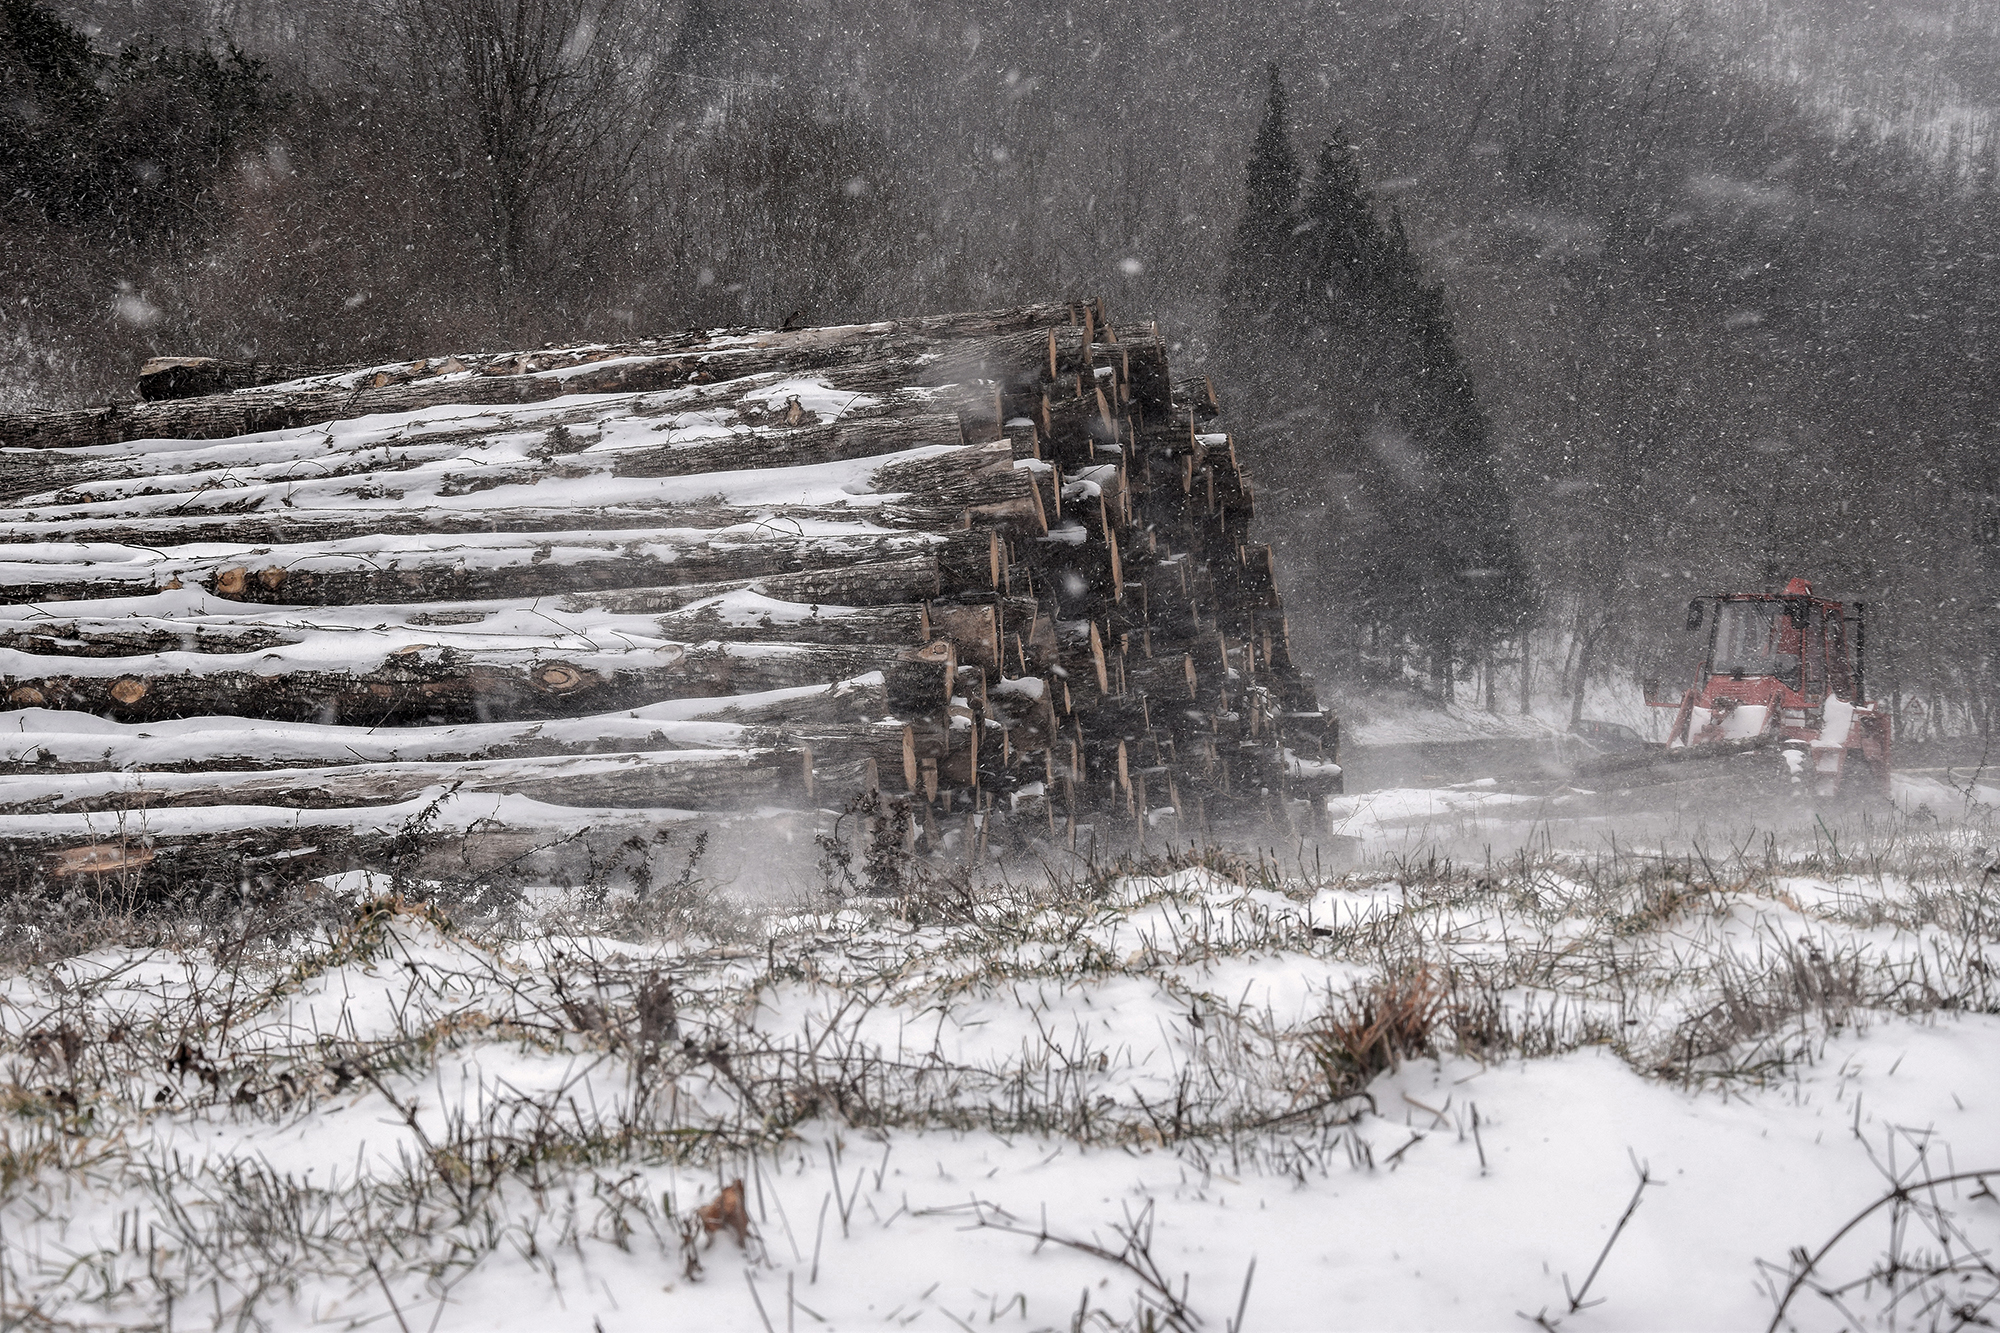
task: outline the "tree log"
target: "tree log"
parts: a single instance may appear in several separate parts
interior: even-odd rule
[[[421,880],[484,880],[496,874],[546,881],[593,872],[648,888],[648,857],[681,858],[707,833],[705,868],[729,875],[733,848],[755,849],[756,869],[768,878],[789,852],[809,877],[818,815],[806,811],[704,813],[682,810],[604,808],[581,820],[572,807],[549,806],[518,796],[462,793],[394,805],[322,810],[235,806],[145,811],[108,838],[101,818],[82,814],[0,816],[0,881],[16,892],[46,893],[86,885],[146,896],[196,897],[213,889],[239,894],[246,886],[266,890],[349,869],[366,868]]]
[[[595,609],[631,613],[677,610],[710,597],[744,589],[794,603],[852,606],[876,606],[929,600],[946,592],[970,590],[986,583],[990,547],[985,534],[955,534],[918,556],[724,582],[574,593],[563,598],[562,607],[572,610]]]
[[[1220,414],[1221,404],[1211,379],[1204,375],[1183,379],[1173,384],[1173,395],[1175,406],[1192,411],[1197,419],[1211,419]]]
[[[509,423],[480,430],[420,429],[426,422],[413,422],[407,431],[361,433],[345,446],[321,433],[292,435],[246,447],[234,443],[121,457],[81,456],[71,451],[11,450],[0,492],[21,519],[61,517],[40,511],[87,505],[152,497],[209,495],[234,512],[268,503],[327,505],[328,482],[349,481],[332,492],[341,497],[370,491],[427,494],[441,479],[446,494],[590,475],[662,477],[816,465],[965,441],[957,412],[940,411],[936,396],[905,393],[868,399],[826,424],[796,403],[771,413],[732,407],[737,419],[718,423],[715,409],[700,411],[695,441],[681,445],[654,443],[679,415],[647,427],[642,418],[596,414],[597,437],[550,426],[538,447],[521,443],[537,423]]]
[[[784,642],[819,645],[923,642],[926,638],[926,608],[916,603],[858,608],[790,603],[745,590],[705,598],[664,615],[585,614],[520,602],[469,603],[397,616],[393,609],[368,607],[370,624],[325,624],[325,616],[284,611],[151,617],[0,620],[0,647],[42,657],[126,657],[157,653],[238,654],[320,644],[340,656],[368,643],[399,648],[421,637],[446,648],[459,641],[536,640],[558,654],[570,643],[668,640],[683,643],[730,642]]]
[[[801,802],[817,786],[857,782],[872,759],[879,773],[899,758],[905,742],[901,726],[790,736],[777,745],[737,750],[656,749],[417,761],[364,762],[289,768],[268,764],[241,770],[216,767],[142,770],[40,771],[0,777],[0,815],[247,805],[319,809],[402,803],[441,790],[522,795],[551,805],[722,810]]]
[[[540,534],[555,538],[574,532],[580,515],[575,507],[514,507],[486,509],[449,509],[404,505],[391,509],[300,510],[282,509],[265,514],[158,517],[136,520],[0,522],[0,561],[7,556],[6,544],[68,543],[164,547],[229,543],[251,548],[374,537],[519,535]],[[595,534],[625,533],[628,540],[645,541],[644,532],[693,520],[697,532],[749,521],[767,532],[783,531],[785,523],[829,519],[829,512],[772,506],[759,510],[615,505],[591,510],[588,516]],[[909,517],[911,512],[893,502],[863,510],[833,509],[834,521],[850,523]],[[887,536],[917,536],[915,532],[896,532]]]
[[[1122,355],[1121,372],[1131,399],[1140,406],[1147,421],[1167,422],[1171,417],[1173,392],[1166,342],[1152,326],[1119,326],[1117,347]]]
[[[621,344],[580,344],[529,352],[461,353],[445,357],[313,368],[205,357],[158,357],[147,362],[138,376],[140,397],[149,400],[177,399],[309,379],[338,379],[348,389],[384,375],[397,384],[465,371],[487,374],[516,374],[586,364],[591,360],[707,350],[744,345],[772,348],[808,348],[879,337],[969,338],[1075,324],[1081,320],[1074,305],[1040,304],[999,311],[941,315],[859,325],[789,331],[722,329],[652,338]]]
[[[178,582],[203,581],[215,595],[233,600],[323,605],[357,602],[401,602],[547,596],[598,588],[720,581],[901,557],[937,544],[937,538],[866,529],[848,536],[773,538],[803,521],[767,512],[731,529],[668,529],[638,534],[512,533],[448,544],[387,538],[337,551],[309,544],[195,553],[158,548],[159,533],[145,550],[77,544],[64,549],[32,544],[33,562],[0,563],[0,594],[17,602],[81,600],[107,596],[143,596]],[[967,527],[1014,521],[1034,523],[1027,473],[1016,470],[1004,441],[887,463],[873,470],[873,484],[928,496],[929,502]],[[834,506],[817,516],[820,523],[855,527],[854,515]],[[74,552],[73,564],[47,558]],[[0,545],[0,561],[13,552]]]
[[[289,808],[322,808],[397,804],[443,790],[524,795],[554,805],[715,810],[796,802],[806,795],[797,753],[762,751],[658,751],[536,758],[348,765],[329,768],[178,772],[101,772],[0,777],[0,815],[132,810],[194,806],[256,805]]]
[[[873,643],[920,643],[925,641],[926,608],[914,604],[850,608],[828,604],[807,606],[726,594],[653,618],[655,633],[686,642],[784,642],[819,645],[853,645]]]
[[[322,605],[488,600],[506,597],[527,598],[806,572],[924,555],[944,543],[929,534],[872,532],[791,538],[744,530],[656,529],[612,535],[569,532],[500,534],[448,544],[385,539],[369,548],[340,552],[313,545],[246,547],[218,552],[83,545],[50,554],[74,554],[72,562],[0,563],[0,594],[16,604],[147,596],[178,584],[205,583],[213,595],[230,601]],[[959,542],[974,563],[986,542]]]
[[[805,522],[872,521],[883,526],[938,529],[965,526],[965,515],[995,513],[979,526],[1004,522],[1032,527],[1038,519],[1027,472],[1015,469],[1011,445],[1003,439],[974,445],[932,444],[898,453],[785,468],[755,468],[690,476],[611,478],[580,465],[555,474],[531,468],[472,468],[459,475],[438,472],[386,475],[405,484],[388,488],[364,476],[358,488],[350,478],[145,496],[0,512],[0,535],[15,540],[47,539],[52,522],[73,542],[80,532],[100,528],[149,526],[155,517],[172,519],[219,513],[237,516],[266,507],[302,516],[345,511],[351,523],[394,510],[391,500],[412,507],[514,512],[514,504],[484,494],[500,486],[531,487],[541,505],[570,513],[565,526],[574,527],[578,510],[606,507],[650,512],[655,526],[718,527],[777,518]],[[1011,506],[1028,512],[999,516]],[[357,506],[357,496],[374,504]]]
[[[828,463],[906,451],[931,445],[967,443],[958,414],[930,414],[899,418],[865,416],[826,425],[787,430],[746,431],[723,441],[643,450],[622,450],[576,461],[606,461],[610,474],[620,477],[662,477],[761,468],[780,468]]]
[[[969,532],[935,538],[913,534],[892,537],[824,538],[775,544],[713,545],[651,571],[653,578],[687,578],[704,573],[776,570],[753,577],[672,584],[649,583],[635,573],[640,586],[624,586],[619,559],[611,555],[594,565],[586,560],[583,573],[598,586],[562,593],[562,607],[634,614],[675,609],[723,592],[749,588],[784,600],[851,605],[893,604],[991,588],[991,537],[987,532]],[[107,559],[105,568],[74,567],[75,580],[6,584],[4,593],[20,603],[38,603],[32,621],[19,624],[19,631],[33,636],[48,628],[50,614],[72,605],[65,622],[93,600],[110,597],[126,599],[126,611],[145,617],[148,602],[159,606],[157,617],[170,618],[182,613],[186,600],[172,591],[173,571],[144,566],[120,576]],[[426,581],[390,570],[377,574],[386,597],[400,589],[419,599]],[[408,605],[408,616],[449,616],[468,610],[468,599],[460,597],[435,606],[417,600]],[[266,568],[243,575],[244,590],[264,591]],[[507,583],[505,570],[466,580],[484,587]],[[449,594],[455,580],[440,578],[432,581]],[[103,576],[92,582],[81,581],[91,572]],[[919,554],[902,555],[914,546]]]
[[[926,735],[939,729],[922,720],[881,722],[888,700],[878,674],[833,685],[656,705],[629,711],[525,722],[375,728],[218,717],[129,724],[58,710],[28,709],[6,715],[24,729],[0,732],[0,773],[49,775],[109,771],[187,772],[427,763],[665,751],[793,751],[804,745],[830,760],[877,758],[880,763],[898,762],[910,724]],[[720,721],[676,715],[718,711],[740,720]]]
[[[234,361],[211,357],[166,357],[153,357],[143,364],[136,383],[140,399],[148,402],[190,398],[279,383],[300,378],[341,375],[365,369],[359,365],[308,367],[248,361]]]
[[[0,415],[0,446],[75,449],[143,439],[217,439],[442,406],[510,406],[582,394],[640,393],[775,372],[798,374],[871,362],[904,363],[916,373],[902,376],[903,384],[945,385],[980,380],[1006,385],[1039,383],[1046,370],[1046,338],[1036,331],[957,339],[893,331],[763,345],[740,345],[631,356],[525,373],[483,374],[366,386],[315,387],[321,382],[305,381],[296,389],[259,389],[192,399]]]
[[[954,663],[947,641],[924,646],[868,645],[836,648],[785,644],[676,646],[666,651],[582,654],[540,660],[533,651],[463,653],[420,650],[391,654],[369,665],[315,668],[306,662],[275,675],[268,654],[200,660],[181,654],[114,659],[67,659],[65,674],[43,674],[35,668],[48,661],[14,653],[0,654],[0,687],[8,707],[74,709],[132,722],[202,715],[376,726],[571,717],[677,700],[805,687],[873,672],[883,673],[889,708],[923,709],[942,705]]]

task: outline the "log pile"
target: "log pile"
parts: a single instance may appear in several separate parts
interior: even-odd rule
[[[147,365],[138,404],[0,418],[0,854],[16,885],[106,880],[173,890],[359,867],[431,874],[541,864],[563,845],[645,847],[707,831],[710,847],[824,846],[830,833],[903,855],[979,861],[1024,849],[1114,849],[1235,834],[1313,836],[1339,779],[1336,724],[1291,662],[1270,549],[1252,540],[1252,492],[1206,379],[1176,380],[1156,328],[1112,323],[1094,301],[823,329],[718,332],[606,345],[313,370],[181,357]]]

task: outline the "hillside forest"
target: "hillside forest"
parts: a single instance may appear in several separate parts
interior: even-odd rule
[[[778,0],[752,7],[702,0],[107,0],[0,0],[0,407],[17,410],[125,399],[147,355],[201,353],[317,365],[716,326],[833,323],[1096,293],[1119,319],[1149,318],[1216,381],[1285,570],[1294,650],[1336,682],[1371,681],[1503,711],[1589,682],[1673,674],[1689,596],[1776,587],[1793,574],[1870,608],[1870,676],[1912,735],[1991,731],[1996,693],[2000,276],[2000,23],[1973,0],[1923,0],[1891,11],[1850,3],[1422,0]]]

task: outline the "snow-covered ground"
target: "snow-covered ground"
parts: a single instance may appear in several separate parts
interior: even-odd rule
[[[1341,874],[1214,858],[983,886],[935,880],[901,901],[747,907],[681,873],[633,895],[600,885],[420,906],[361,874],[319,882],[287,904],[136,915],[77,901],[38,918],[18,903],[2,932],[6,1114],[0,1120],[0,1296],[8,1319],[40,1326],[501,1329],[1256,1328],[1763,1328],[1801,1274],[1784,1319],[1797,1327],[1965,1327],[1995,1312],[2000,1206],[1973,1171],[2000,1170],[2000,961],[1984,806],[1906,813],[1802,842],[1543,843],[1490,862],[1426,858],[1375,816],[1361,869]],[[1474,786],[1449,793],[1379,793],[1352,815],[1479,814],[1499,796]],[[1871,1212],[1809,1270],[1803,1261],[1894,1186],[1950,1176]]]
[[[1818,843],[1813,834],[1837,839],[1818,807],[1780,791],[1769,800],[1738,809],[1707,802],[1699,807],[1632,809],[1629,802],[1606,804],[1595,793],[1554,783],[1504,784],[1490,777],[1429,787],[1397,787],[1336,796],[1327,802],[1333,833],[1350,843],[1358,857],[1377,860],[1450,852],[1456,855],[1509,855],[1525,845],[1551,846],[1554,838],[1571,847],[1614,848],[1639,844],[1737,846],[1760,832]],[[1983,778],[1977,769],[1955,769],[1893,774],[1892,792],[1895,809],[1927,827],[1945,821],[1970,821],[1983,826],[2000,806],[2000,786]]]
[[[1496,671],[1494,708],[1487,709],[1475,681],[1461,685],[1462,698],[1446,703],[1421,690],[1415,680],[1404,686],[1376,683],[1363,685],[1350,680],[1327,687],[1328,701],[1342,717],[1344,738],[1354,745],[1377,746],[1500,740],[1541,741],[1568,732],[1573,699],[1554,688],[1558,681],[1536,677],[1526,712],[1521,709],[1518,667],[1509,665]],[[1673,710],[1650,707],[1628,672],[1614,671],[1586,682],[1582,717],[1626,726],[1651,739],[1664,740]],[[1537,643],[1538,650],[1551,650],[1560,658],[1561,643]],[[1323,680],[1336,680],[1333,673],[1321,672]]]

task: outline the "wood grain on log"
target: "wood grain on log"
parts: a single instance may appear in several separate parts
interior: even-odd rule
[[[367,727],[212,717],[140,724],[115,723],[87,715],[43,710],[13,716],[31,724],[0,746],[0,773],[50,776],[81,772],[163,772],[246,771],[299,767],[338,768],[356,764],[407,764],[672,751],[783,751],[810,746],[835,759],[847,754],[896,761],[908,735],[920,738],[926,753],[943,752],[943,724],[918,715],[909,722],[884,721],[888,696],[878,674],[830,686],[697,700],[563,719],[442,726]],[[732,721],[676,715],[705,712],[725,713]]]
[[[936,386],[977,380],[1008,384],[1039,383],[1047,350],[1040,332],[1008,332],[955,340],[922,333],[894,332],[766,345],[737,345],[642,354],[518,374],[456,376],[366,387],[260,389],[182,400],[0,415],[0,447],[83,448],[143,439],[216,439],[441,406],[511,406],[582,394],[640,393],[784,370],[795,374],[879,360],[919,363],[917,376],[903,381]]]
[[[1250,533],[1255,498],[1228,437],[1202,425],[1219,408],[1210,382],[1174,379],[1156,327],[1112,324],[1097,302],[810,330],[723,330],[628,342],[416,359],[250,387],[286,368],[196,360],[148,368],[148,405],[0,418],[0,445],[14,442],[0,496],[0,599],[0,686],[18,729],[0,749],[0,877],[40,886],[84,879],[221,884],[409,857],[384,824],[481,800],[517,852],[539,858],[546,828],[562,841],[675,822],[655,806],[841,804],[864,783],[907,794],[923,847],[974,814],[973,857],[1033,828],[1139,840],[1159,805],[1188,806],[1183,830],[1241,818],[1296,830],[1300,812],[1337,782],[1337,732],[1292,664],[1271,554]],[[86,809],[146,824],[147,845],[122,851],[75,822]],[[298,824],[280,839],[254,831],[257,818]]]
[[[942,704],[954,664],[948,642],[918,647],[895,645],[692,644],[632,653],[573,654],[571,659],[540,659],[531,651],[441,653],[421,646],[354,669],[314,668],[309,661],[273,674],[265,654],[190,663],[183,655],[67,660],[64,674],[24,674],[23,665],[48,660],[7,653],[8,672],[0,677],[6,707],[73,709],[131,721],[217,715],[377,726],[567,717],[676,700],[804,687],[872,672],[883,673],[889,707],[926,708]],[[114,689],[130,679],[147,686],[131,703],[121,702]]]
[[[784,803],[805,795],[792,778],[796,770],[793,754],[767,751],[656,751],[573,756],[379,764],[246,771],[112,772],[0,776],[0,815],[241,805],[289,808],[328,808],[396,804],[446,790],[523,795],[551,804],[593,807],[683,808],[713,810]]]

